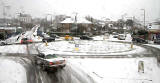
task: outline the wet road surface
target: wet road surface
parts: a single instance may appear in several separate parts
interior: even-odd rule
[[[25,77],[22,78],[17,78],[13,76],[9,78],[14,78],[12,82],[13,83],[95,83],[93,79],[84,72],[78,68],[74,67],[72,64],[68,63],[64,69],[58,69],[57,72],[48,72],[43,70],[38,66],[34,64],[34,57],[26,56],[22,55],[10,55],[12,56],[5,55],[1,55],[0,60],[1,62],[5,62],[4,63],[0,63],[0,66],[1,68],[3,64],[3,68],[0,69],[0,73],[7,74],[5,73],[11,72],[9,73],[14,73],[18,75],[16,72],[17,72],[21,75]],[[5,80],[9,80],[8,77],[4,77],[5,75],[0,74],[0,83],[9,83],[11,83],[7,81],[5,82]],[[11,64],[12,66],[6,71],[8,72],[3,72],[3,70],[8,68]],[[13,68],[15,64],[20,66],[16,66],[15,65],[16,69],[13,69]],[[23,80],[24,81],[19,81],[19,80]],[[25,74],[26,75],[26,79],[25,76]],[[21,74],[20,72],[21,70]],[[6,64],[7,63],[9,64]],[[2,77],[4,78],[1,78]]]

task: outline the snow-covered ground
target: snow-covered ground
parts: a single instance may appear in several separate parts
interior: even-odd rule
[[[28,45],[28,49],[27,46],[23,44],[24,45],[12,45],[0,46],[0,53],[22,53],[26,54],[30,53],[33,54],[37,54],[37,52],[36,48],[32,45]]]
[[[43,44],[38,44],[36,45],[41,52],[46,53],[64,54],[69,55],[111,55],[122,54],[120,55],[127,54],[140,53],[145,51],[145,49],[141,47],[134,45],[133,48],[131,48],[131,44],[123,43],[111,42],[106,40],[100,41],[88,41],[83,40],[79,40],[75,41],[61,41],[48,43],[47,47],[45,43]]]
[[[130,44],[126,43],[130,38],[130,34],[129,36],[128,34],[126,40],[119,40],[116,38],[114,38],[112,36],[108,39],[104,39],[104,36],[97,36],[93,38],[95,39],[90,41],[86,40],[82,40],[78,39],[78,38],[73,41],[66,41],[61,38],[55,42],[51,42],[46,44],[47,43],[39,43],[34,45],[37,47],[38,47],[39,50],[44,53],[64,54],[69,55],[123,55],[127,54],[140,53],[145,51],[145,49],[141,47],[135,45],[134,44],[132,49],[131,47],[131,42]],[[26,45],[10,45],[6,46],[0,46],[0,52],[7,53],[27,53],[26,48],[27,50]],[[121,41],[121,43],[115,42],[111,42],[114,41]],[[36,40],[37,38],[31,37]],[[30,49],[31,51],[34,49]],[[35,47],[31,47],[34,48],[36,48]],[[112,37],[113,39],[112,41]],[[95,40],[96,39],[98,40]]]
[[[97,83],[160,83],[159,75],[160,73],[160,69],[158,65],[157,66],[157,62],[156,58],[150,57],[146,57],[148,58],[110,58],[98,59],[94,58],[90,59],[91,58],[79,59],[69,59],[70,63],[74,64],[75,65],[83,70],[87,73],[97,81]],[[138,65],[139,61],[143,61],[144,65],[144,73],[140,72],[138,72]]]
[[[70,63],[77,67],[82,69],[97,81],[97,83],[160,83],[159,75],[160,73],[160,69],[156,58],[152,57],[145,57],[141,58],[101,58],[95,59],[97,58],[91,58],[79,59],[77,58],[67,59],[69,63]],[[42,52],[45,53],[63,54],[70,55],[124,55],[128,54],[127,55],[135,53],[145,53],[145,49],[139,46],[133,45],[133,48],[131,48],[131,44],[125,43],[126,42],[131,42],[131,37],[128,33],[127,36],[125,40],[119,40],[111,35],[110,35],[108,39],[107,39],[103,36],[99,36],[93,37],[94,39],[93,41],[79,40],[78,38],[74,41],[64,41],[61,37],[60,41],[53,42],[49,43],[40,43],[34,45]],[[2,60],[0,64],[1,67],[0,71],[1,75],[0,76],[0,82],[5,81],[6,81],[6,77],[7,76],[8,76],[14,71],[18,68],[23,69],[20,65],[16,63],[11,61],[6,60]],[[0,52],[5,53],[26,53],[26,45],[10,45],[6,46],[0,46]],[[25,74],[21,75],[22,71],[23,73],[26,72],[21,70],[21,71],[16,72],[9,77],[9,79],[15,81],[15,79],[11,77],[14,76],[20,79],[21,79],[20,76],[26,78],[27,77],[24,77]],[[140,72],[138,72],[138,64],[142,60],[144,64],[144,73]],[[8,74],[6,74],[3,78],[3,72],[1,69],[5,70]],[[9,65],[8,69],[4,67],[5,62]],[[11,69],[10,63],[14,63],[14,67],[12,68]],[[19,82],[23,83],[25,80],[16,80],[19,83]],[[37,37],[32,36],[33,39],[37,39]],[[28,32],[29,36],[32,33]],[[155,46],[159,48],[158,44]],[[111,42],[113,41],[119,41],[117,42]],[[18,75],[20,75],[19,76],[15,76]],[[9,81],[7,81],[7,82],[11,82]],[[120,42],[122,43],[117,43]],[[151,45],[154,46],[156,45]]]
[[[27,50],[26,45],[8,45],[6,46],[1,46],[0,48],[0,52],[3,53],[26,53],[26,48]]]
[[[26,71],[24,67],[19,63],[17,63],[17,62],[10,59],[4,58],[1,57],[0,60],[0,83],[27,83]]]
[[[126,39],[127,40],[118,40],[117,38],[113,38],[113,37],[111,34],[109,37],[103,36],[105,35],[100,36],[96,36],[92,38],[94,39],[93,41],[81,40],[79,38],[75,37],[73,38],[76,40],[72,41],[66,41],[65,42],[64,37],[61,37],[55,40],[57,41],[55,42],[48,43],[47,47],[46,44],[36,44],[36,46],[41,52],[48,53],[62,54],[73,55],[104,55],[109,54],[107,55],[114,54],[131,54],[136,52],[137,53],[145,51],[146,50],[141,47],[137,46],[133,46],[133,48],[131,48],[131,44],[124,43],[125,42],[131,42],[131,38],[130,34],[127,34]],[[33,40],[34,42],[38,41],[42,41],[42,38],[37,36],[37,30],[39,26],[34,26],[30,31],[26,31],[25,33],[17,35],[17,36],[12,37],[6,40],[11,43],[19,43],[22,38],[26,37]],[[25,45],[12,45],[8,46],[1,46],[0,48],[0,52],[7,53],[24,53],[28,52],[25,50],[27,49]],[[118,41],[123,42],[123,43],[119,43],[113,42],[111,41]]]

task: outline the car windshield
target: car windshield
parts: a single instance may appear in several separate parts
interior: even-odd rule
[[[58,57],[54,54],[49,54],[44,57],[47,59],[57,58]]]

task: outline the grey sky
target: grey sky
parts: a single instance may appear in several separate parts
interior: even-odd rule
[[[100,18],[105,17],[115,20],[121,18],[122,15],[126,13],[127,13],[126,17],[129,17],[134,16],[139,19],[142,20],[143,18],[143,11],[139,9],[145,9],[146,11],[146,20],[150,21],[157,18],[160,18],[160,0],[0,0],[2,3],[2,1],[5,2],[6,5],[10,5],[11,6],[10,10],[6,11],[12,15],[12,17],[16,15],[15,14],[22,11],[22,10],[26,13],[28,13],[35,17],[44,17],[46,13],[47,14],[59,14],[74,15],[74,12],[78,12],[78,15],[81,16],[90,15],[96,18]],[[0,15],[2,18],[2,5],[0,5]]]

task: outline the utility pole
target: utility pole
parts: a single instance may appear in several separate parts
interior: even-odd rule
[[[140,9],[143,10],[144,14],[144,30],[145,28],[145,9]]]
[[[78,30],[77,21],[77,14],[78,14],[77,12],[75,17],[76,27],[76,36],[77,34],[77,28]]]

